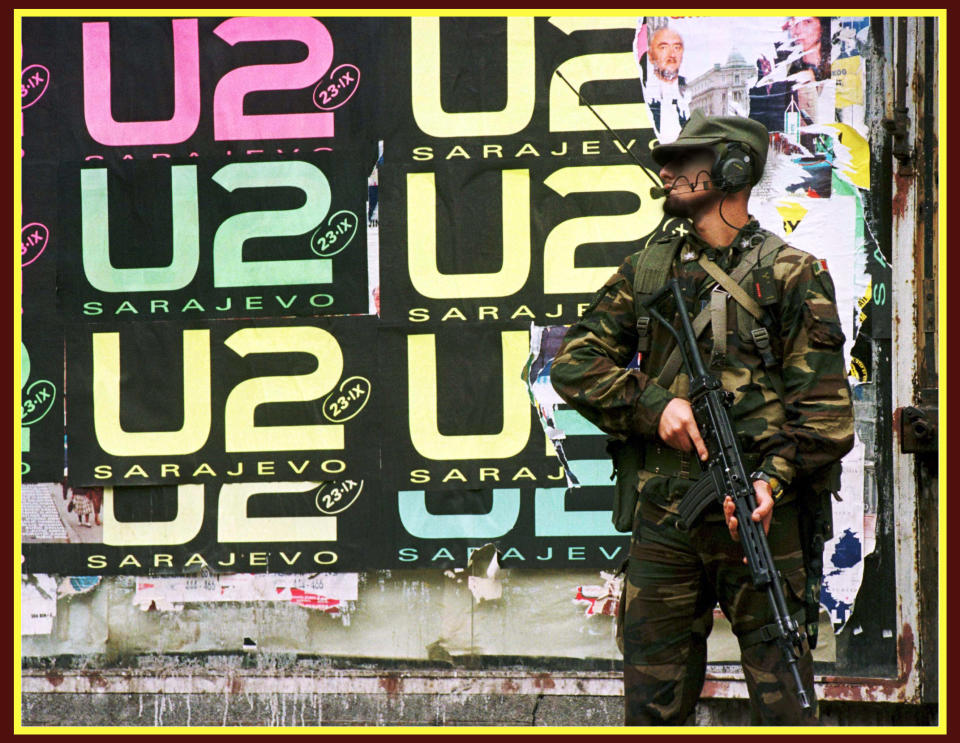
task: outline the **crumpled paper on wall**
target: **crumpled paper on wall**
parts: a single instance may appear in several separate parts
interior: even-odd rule
[[[468,561],[468,588],[478,603],[485,600],[496,600],[502,597],[503,587],[500,578],[500,569],[497,550],[494,544],[488,544],[472,553]]]

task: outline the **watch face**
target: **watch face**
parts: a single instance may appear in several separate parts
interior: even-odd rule
[[[783,488],[779,479],[773,476],[768,476],[767,480],[770,485],[773,498],[777,501],[783,494]]]
[[[783,488],[781,483],[778,478],[761,471],[752,473],[751,478],[754,480],[762,480],[766,482],[770,485],[773,496],[777,497],[782,494]]]

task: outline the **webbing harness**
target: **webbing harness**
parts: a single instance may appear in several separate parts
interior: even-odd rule
[[[692,321],[695,336],[699,337],[707,325],[711,325],[713,338],[711,364],[718,373],[723,367],[726,353],[729,301],[731,297],[759,323],[750,333],[772,385],[780,398],[785,396],[778,363],[772,351],[769,330],[762,324],[768,316],[757,302],[740,286],[755,265],[768,265],[785,244],[780,238],[765,230],[752,236],[750,247],[729,275],[702,253],[697,262],[717,284],[711,290],[709,303]],[[652,244],[642,255],[635,275],[634,288],[637,312],[638,351],[646,353],[650,345],[650,317],[643,314],[642,299],[658,290],[668,279],[682,237],[664,239]],[[678,504],[679,528],[689,528],[714,498],[711,478],[696,478],[700,481],[686,491]],[[670,388],[682,363],[680,348],[674,347],[662,369],[652,381],[665,388]],[[679,452],[682,460],[695,458],[684,452]]]
[[[783,397],[782,381],[778,372],[778,363],[772,351],[769,329],[763,325],[766,313],[741,285],[754,266],[769,264],[785,244],[778,236],[762,230],[751,238],[751,245],[736,267],[728,274],[702,254],[697,261],[716,283],[711,292],[710,302],[692,321],[694,331],[698,338],[708,324],[712,326],[713,344],[710,364],[716,369],[722,368],[726,354],[728,301],[731,297],[759,323],[750,333],[778,396]],[[669,278],[672,265],[682,240],[682,236],[660,239],[652,244],[641,255],[634,278],[634,295],[639,299],[654,293],[664,285]],[[653,380],[659,385],[669,389],[680,368],[682,360],[679,348],[674,348],[660,372]],[[638,301],[636,326],[639,352],[647,353],[650,343],[650,316],[643,313],[642,301]]]

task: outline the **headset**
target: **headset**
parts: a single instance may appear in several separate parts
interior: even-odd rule
[[[745,144],[738,142],[725,142],[714,145],[715,153],[715,161],[710,174],[713,187],[728,193],[736,192],[752,184],[754,176],[754,167],[755,159],[750,148]]]
[[[741,142],[723,142],[708,146],[715,154],[714,163],[705,182],[712,188],[727,194],[735,193],[752,184],[754,179],[754,160],[751,148]],[[671,186],[651,187],[650,192],[653,198],[663,198],[676,188],[675,184]],[[695,184],[690,185],[691,193],[700,182],[699,176]]]

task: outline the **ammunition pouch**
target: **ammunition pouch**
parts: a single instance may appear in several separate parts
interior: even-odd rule
[[[695,453],[676,450],[661,442],[652,442],[634,437],[623,440],[611,437],[607,441],[606,449],[614,465],[610,480],[615,480],[612,522],[618,532],[632,532],[634,514],[638,503],[640,475],[641,471],[649,475],[678,478],[695,482],[701,480],[705,473]],[[691,527],[704,508],[715,499],[712,478],[692,486],[681,499],[679,506],[683,528]],[[743,454],[745,469],[750,470],[758,465],[760,457],[750,454]]]
[[[639,496],[640,473],[695,480],[703,476],[695,454],[676,450],[662,443],[656,443],[633,437],[623,440],[610,437],[607,442],[607,451],[614,464],[611,479],[615,481],[612,521],[616,529],[621,532],[631,532],[633,527],[633,519]]]
[[[660,442],[645,442],[644,447],[644,469],[657,475],[693,480],[699,479],[703,474],[699,464],[699,459],[694,451],[688,452],[680,451]]]
[[[612,437],[608,439],[606,449],[612,460],[613,468],[611,479],[615,481],[612,521],[617,531],[624,532],[632,532],[634,514],[638,500],[639,473],[643,466],[643,442],[635,437],[622,440]]]

